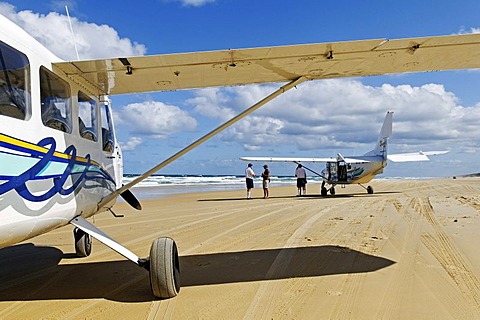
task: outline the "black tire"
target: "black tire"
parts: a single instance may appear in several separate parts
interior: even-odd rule
[[[158,298],[165,299],[171,298],[176,296],[180,290],[180,270],[178,252],[174,239],[163,237],[155,240],[152,244],[150,251],[150,255],[149,259],[150,269],[149,268],[151,290],[154,296]]]
[[[333,187],[330,188],[330,193],[331,195],[335,195],[335,188]]]
[[[90,255],[92,246],[92,237],[79,228],[75,228],[74,231],[75,246],[75,250],[77,257],[86,257]]]
[[[369,194],[373,194],[374,192],[373,188],[370,186],[368,186],[367,189],[367,193]]]
[[[326,196],[328,192],[328,190],[324,187],[322,187],[321,190],[321,194],[322,196]]]

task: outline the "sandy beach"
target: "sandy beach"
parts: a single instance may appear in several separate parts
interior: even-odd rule
[[[159,236],[169,236],[176,240],[181,255],[182,287],[178,297],[168,300],[154,300],[150,293],[148,273],[95,240],[92,253],[88,258],[74,258],[72,227],[67,226],[15,246],[0,250],[0,319],[480,319],[480,178],[426,180],[380,180],[371,182],[376,194],[368,195],[360,186],[337,187],[337,196],[319,197],[319,185],[309,185],[309,196],[297,198],[295,186],[272,188],[270,199],[262,199],[262,189],[256,188],[253,193],[254,199],[247,202],[244,190],[163,196],[159,199],[142,201],[144,209],[138,212],[119,202],[113,211],[126,217],[115,218],[107,212],[89,220],[140,256],[147,256],[152,241]]]

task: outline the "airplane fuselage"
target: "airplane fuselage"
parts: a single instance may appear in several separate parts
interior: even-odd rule
[[[98,90],[88,83],[74,82],[59,70],[52,70],[52,62],[61,61],[25,32],[7,19],[0,15],[0,111],[0,248],[13,244],[66,224],[76,216],[88,217],[111,206],[113,202],[100,209],[97,204],[120,185],[123,169],[121,152],[115,140],[111,111],[108,101],[102,101]]]
[[[341,184],[361,184],[370,182],[375,176],[382,173],[388,162],[381,156],[355,156],[355,159],[367,161],[369,162],[327,162],[325,168],[320,172],[325,182],[332,185]]]

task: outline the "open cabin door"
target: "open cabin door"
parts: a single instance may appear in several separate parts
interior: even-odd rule
[[[101,104],[100,108],[101,114],[101,132],[102,146],[105,162],[105,166],[114,179],[118,189],[122,186],[123,170],[123,162],[121,149],[116,140],[111,108],[109,99],[104,99]]]
[[[347,165],[344,161],[340,161],[338,162],[337,163],[338,181],[339,182],[347,182]]]

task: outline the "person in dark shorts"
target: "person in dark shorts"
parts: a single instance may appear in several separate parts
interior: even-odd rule
[[[247,194],[247,199],[251,199],[251,189],[255,188],[254,187],[253,178],[256,176],[253,170],[253,165],[250,163],[249,163],[246,170],[245,171],[246,182]]]
[[[302,165],[303,164],[298,164],[297,169],[296,167],[295,175],[297,178],[297,196],[301,196],[303,190],[303,195],[306,195],[306,185],[307,183],[306,172]]]

